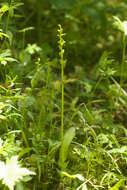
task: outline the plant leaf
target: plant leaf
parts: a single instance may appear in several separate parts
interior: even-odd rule
[[[109,189],[110,190],[119,190],[119,188],[124,186],[124,179],[121,179],[121,180],[114,185],[114,186]]]
[[[58,162],[60,167],[62,168],[66,168],[67,164],[67,163],[64,162],[66,161],[69,147],[75,135],[75,128],[74,127],[70,127],[72,128],[68,129],[64,136],[63,140],[63,144],[61,146],[59,157],[59,162]]]

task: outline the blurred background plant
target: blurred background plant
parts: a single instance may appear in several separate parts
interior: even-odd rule
[[[49,0],[0,0],[0,7],[0,82],[0,157],[3,162],[15,156],[19,157],[26,168],[30,168],[37,173],[29,183],[30,177],[25,177],[23,182],[18,183],[15,190],[47,190],[51,189],[68,190],[100,190],[104,189],[115,190],[126,189],[127,170],[126,172],[127,161],[127,77],[126,54],[124,54],[124,59],[122,59],[122,53],[123,46],[122,33],[114,27],[117,20],[117,29],[119,29],[121,21],[127,21],[127,4],[126,0]],[[60,137],[61,131],[60,127],[61,123],[61,68],[59,62],[58,38],[57,35],[58,24],[61,24],[66,34],[64,38],[66,42],[64,61],[68,63],[64,69],[64,126],[63,145],[61,148],[61,142]],[[124,68],[121,76],[121,58],[123,62]],[[122,75],[122,86],[120,82]]]

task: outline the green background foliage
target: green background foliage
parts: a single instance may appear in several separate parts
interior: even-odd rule
[[[51,189],[56,190],[108,190],[115,190],[126,189],[127,180],[127,90],[127,77],[126,54],[122,56],[123,50],[122,32],[114,28],[114,16],[116,16],[122,21],[127,20],[127,4],[126,0],[0,0],[0,41],[1,45],[0,50],[0,133],[2,141],[4,145],[4,149],[0,149],[0,160],[4,161],[12,156],[18,155],[19,159],[21,159],[25,166],[36,172],[36,176],[27,178],[21,181],[16,184],[16,190],[47,190]],[[66,43],[62,46],[59,41],[58,24],[62,26],[64,35],[62,36]],[[61,100],[62,93],[60,88],[64,83],[64,99]],[[63,119],[63,138],[61,141],[61,121]],[[64,72],[61,80],[61,61],[63,65]],[[65,50],[63,59],[58,55]],[[3,189],[2,183],[0,183],[0,188]],[[121,62],[123,66],[121,73]],[[61,105],[64,105],[62,110]]]

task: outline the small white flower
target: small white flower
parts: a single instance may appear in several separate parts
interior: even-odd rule
[[[0,180],[4,179],[3,178],[3,176],[7,175],[5,174],[6,172],[6,167],[4,162],[0,161]]]
[[[124,32],[127,37],[127,21],[124,21],[123,23],[124,31]]]
[[[125,34],[126,37],[127,35],[127,21],[123,21],[123,23],[117,16],[113,16],[114,19],[113,26],[117,29]]]
[[[35,175],[35,173],[31,171],[27,170],[29,169],[23,168],[21,167],[18,162],[18,157],[16,156],[12,156],[8,161],[7,159],[6,165],[4,162],[0,161],[0,180],[2,180],[2,183],[7,186],[10,190],[14,190],[14,187],[16,183],[17,182],[23,179],[24,176],[31,175]]]

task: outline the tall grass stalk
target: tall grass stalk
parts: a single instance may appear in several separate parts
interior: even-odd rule
[[[9,8],[7,18],[5,31],[7,34],[9,22],[10,16],[10,9],[12,2],[12,0],[9,0],[8,4],[9,2]]]
[[[63,38],[63,37],[65,34],[63,33],[63,29],[59,23],[58,28],[59,26],[58,32],[59,42],[58,40],[59,47],[58,45],[59,49],[59,55],[60,59],[59,60],[61,67],[61,146],[63,143],[64,127],[64,68],[65,64],[64,57],[64,46],[65,42]]]
[[[122,86],[124,81],[123,82],[124,70],[125,57],[126,43],[126,37],[124,32],[122,35],[122,52],[121,65],[120,78],[120,86]]]

